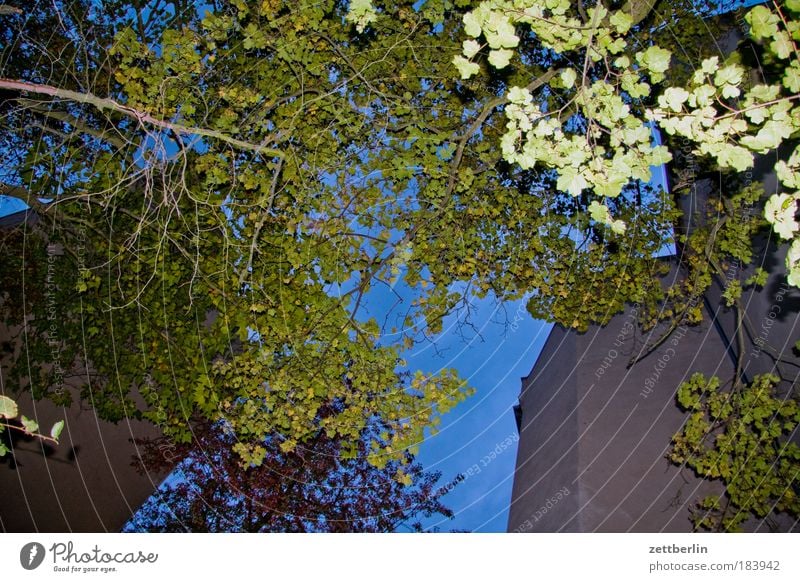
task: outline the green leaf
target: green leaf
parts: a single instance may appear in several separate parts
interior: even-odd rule
[[[725,84],[722,88],[721,92],[723,97],[728,99],[732,99],[738,97],[741,92],[737,86],[729,84]]]
[[[577,74],[574,69],[570,68],[565,68],[560,73],[560,77],[564,87],[568,89],[573,87],[577,78]]]
[[[507,93],[507,97],[510,102],[520,105],[526,105],[531,102],[532,96],[530,92],[527,88],[523,88],[512,86]]]
[[[489,54],[488,60],[490,64],[496,68],[501,69],[505,67],[509,64],[510,60],[514,53],[510,50],[506,49],[500,49],[498,50],[491,50]]]
[[[783,78],[783,84],[786,88],[795,93],[800,92],[800,66],[796,62],[790,67],[785,70]]]
[[[405,486],[411,486],[413,482],[412,478],[409,474],[402,471],[398,469],[395,475],[395,479],[400,483]]]
[[[722,295],[725,300],[726,305],[730,307],[740,298],[742,293],[742,289],[740,283],[738,279],[734,279],[730,281]]]
[[[740,66],[733,64],[735,65],[729,65],[717,71],[714,77],[714,84],[718,87],[722,87],[726,85],[737,85],[742,82],[743,74],[743,70]]]
[[[518,44],[520,39],[516,36],[514,26],[505,15],[500,12],[490,12],[488,21],[483,29],[489,46],[496,49],[505,48],[515,48]]]
[[[772,13],[769,9],[764,6],[757,6],[750,11],[745,17],[746,21],[750,24],[751,30],[751,36],[756,39],[772,37],[778,32],[777,25],[778,17]]]
[[[463,41],[462,46],[463,50],[463,54],[467,59],[471,59],[480,50],[481,46],[478,42],[472,39],[467,40]]]
[[[452,61],[456,68],[458,69],[462,79],[468,79],[475,74],[479,72],[480,68],[478,64],[470,61],[458,54]]]
[[[614,233],[621,235],[625,233],[627,226],[625,222],[619,219],[617,219],[610,222],[609,226]]]
[[[763,154],[775,149],[781,144],[784,139],[788,139],[791,135],[792,131],[792,125],[787,121],[777,121],[771,120],[766,122],[759,132],[754,136],[746,136],[741,139],[741,144],[753,150]]]
[[[666,146],[656,146],[650,150],[650,164],[654,166],[659,166],[671,162],[673,158],[671,153]]]
[[[778,179],[785,187],[795,189],[800,189],[800,172],[798,172],[798,168],[791,166],[782,160],[779,160],[774,167]]]
[[[590,214],[593,220],[603,223],[607,223],[611,221],[610,213],[608,207],[596,201],[592,201],[588,208]]]
[[[54,440],[58,440],[62,431],[64,427],[64,420],[60,420],[53,425],[50,431],[50,435]]]
[[[738,171],[744,171],[753,166],[753,155],[746,149],[739,146],[729,146],[723,148],[717,156],[718,160],[723,167],[730,167]]]
[[[30,419],[23,415],[21,417],[21,421],[26,432],[30,434],[34,433],[38,431],[39,427],[38,423],[34,420]]]
[[[16,402],[10,398],[5,396],[0,395],[0,418],[15,418],[18,413],[18,408]]]
[[[585,178],[573,168],[569,167],[562,169],[559,177],[557,181],[557,189],[568,192],[571,196],[579,196],[583,190],[589,186]]]
[[[368,25],[377,19],[377,14],[374,6],[371,0],[351,0],[347,15],[346,20],[355,24],[358,32],[363,32]]]
[[[689,92],[680,87],[670,87],[664,91],[663,95],[659,96],[659,104],[663,107],[667,107],[675,112],[682,112],[683,104],[689,99]]]
[[[752,123],[757,124],[762,124],[767,117],[768,111],[766,106],[762,106],[760,107],[755,107],[746,111],[745,110],[745,115]]]
[[[464,28],[465,33],[470,36],[476,38],[480,36],[482,31],[480,21],[477,16],[474,12],[470,12],[465,14],[463,18]]]
[[[718,70],[719,66],[719,58],[716,56],[714,56],[703,60],[701,64],[701,71],[704,73],[709,75],[714,73]]]
[[[663,73],[668,70],[670,63],[671,55],[670,51],[657,46],[652,46],[643,52],[637,53],[636,57],[639,62],[653,73]]]
[[[752,276],[745,281],[745,285],[748,286],[753,285],[758,287],[762,287],[766,284],[768,276],[767,271],[761,268],[756,268]]]

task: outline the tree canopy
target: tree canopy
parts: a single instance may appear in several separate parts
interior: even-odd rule
[[[370,434],[380,432],[380,421],[373,420],[363,432],[358,442],[358,454],[351,457],[342,450],[350,442],[327,436],[323,430],[290,452],[285,452],[279,439],[273,435],[264,440],[266,454],[259,466],[244,468],[231,450],[236,444],[235,437],[221,424],[208,424],[196,428],[192,445],[176,445],[161,439],[144,443],[143,464],[151,470],[160,466],[171,469],[173,457],[182,459],[171,476],[134,516],[125,528],[132,531],[185,532],[390,532],[401,528],[422,532],[421,518],[452,518],[453,512],[444,506],[441,499],[452,487],[435,486],[441,474],[427,472],[407,454],[405,465],[393,460],[380,469],[369,462]]]
[[[764,195],[757,187],[738,187],[719,199],[722,218],[708,228],[674,238],[680,187],[670,193],[648,185],[652,167],[676,160],[679,138],[709,167],[732,174],[752,166],[754,156],[795,140],[800,129],[797,1],[752,10],[746,20],[762,61],[764,78],[751,84],[743,51],[725,57],[691,38],[710,24],[694,3],[645,0],[601,3],[552,0],[305,1],[120,2],[55,1],[53,10],[12,3],[0,14],[0,81],[2,192],[25,199],[41,218],[2,235],[2,314],[7,326],[23,330],[27,349],[7,355],[9,376],[39,395],[66,402],[72,395],[59,387],[64,372],[52,366],[53,344],[83,384],[81,395],[109,420],[136,414],[157,423],[170,438],[189,443],[194,426],[223,421],[242,462],[257,466],[280,451],[288,456],[321,434],[342,440],[345,459],[364,455],[376,469],[404,462],[444,414],[471,392],[453,369],[427,374],[405,370],[402,349],[436,336],[446,316],[460,309],[471,294],[503,300],[525,297],[531,315],[582,331],[637,302],[647,327],[666,317],[674,326],[700,318],[697,300],[731,257],[749,261],[752,236],[767,224],[763,219],[734,220]],[[792,246],[787,258],[790,284],[800,282],[800,227],[795,219],[800,158],[797,150],[774,167],[785,191],[766,200],[765,220]],[[666,268],[656,255],[671,241],[684,246],[688,277],[666,291],[657,277]],[[373,292],[391,293],[399,284],[408,292],[382,321],[366,312]],[[761,275],[725,290],[732,306],[744,285],[758,285]],[[665,132],[664,145],[652,139],[656,125]],[[367,430],[374,417],[385,427],[377,433]],[[47,250],[54,243],[64,250],[55,260]]]

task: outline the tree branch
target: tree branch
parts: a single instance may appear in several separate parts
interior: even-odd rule
[[[130,107],[108,98],[102,98],[89,93],[81,93],[48,85],[31,83],[22,81],[0,78],[0,89],[46,95],[79,103],[90,104],[100,110],[108,110],[117,112],[137,120],[140,125],[148,124],[158,128],[170,130],[176,133],[201,136],[220,140],[237,148],[276,157],[284,157],[282,151],[262,145],[258,145],[234,138],[215,130],[188,126],[158,119],[148,113]]]
[[[112,135],[107,131],[91,127],[78,118],[73,116],[70,113],[45,108],[42,102],[21,98],[18,101],[22,104],[38,112],[47,117],[66,123],[70,125],[80,132],[109,143],[122,150],[128,143],[119,137]]]

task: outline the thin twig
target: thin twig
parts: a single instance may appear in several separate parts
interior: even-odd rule
[[[51,442],[56,445],[59,444],[59,441],[51,437],[38,433],[28,431],[22,427],[2,422],[0,422],[0,427],[16,430],[25,434],[33,437],[38,438],[44,441]]]

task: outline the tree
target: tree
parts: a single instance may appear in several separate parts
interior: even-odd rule
[[[368,52],[432,55],[435,48],[404,44],[411,35],[425,36],[433,27],[409,13],[383,37],[350,44],[350,32],[335,16],[342,7],[310,3],[298,11],[265,3],[251,10],[245,2],[219,2],[207,16],[188,14],[165,28],[154,11],[145,19],[126,22],[124,5],[61,4],[65,35],[80,34],[77,43],[61,39],[67,51],[78,49],[74,60],[53,57],[51,78],[64,77],[56,86],[43,82],[40,69],[23,66],[25,53],[61,45],[36,42],[44,16],[18,20],[17,41],[8,54],[0,87],[7,91],[8,127],[3,148],[25,154],[7,169],[6,191],[20,194],[44,216],[39,229],[8,234],[8,277],[36,262],[44,243],[59,241],[66,253],[54,275],[39,271],[3,306],[7,321],[22,324],[23,314],[38,313],[26,321],[26,337],[37,365],[46,360],[44,348],[52,338],[43,324],[48,307],[61,314],[64,358],[85,367],[84,395],[106,419],[140,414],[158,423],[173,438],[188,440],[192,422],[225,418],[238,436],[237,451],[248,461],[259,462],[267,435],[280,434],[287,452],[323,427],[330,435],[358,439],[369,417],[378,413],[391,427],[391,441],[383,444],[401,460],[422,441],[425,429],[465,396],[467,386],[448,369],[430,376],[403,372],[397,345],[383,345],[378,324],[358,313],[367,290],[397,269],[393,248],[408,244],[389,240],[397,214],[374,207],[385,184],[367,180],[378,154],[363,154],[364,144],[388,141],[377,97],[390,90],[381,84],[392,61],[375,68]],[[21,361],[10,373],[42,396],[53,386],[52,371],[35,365],[33,378]],[[56,307],[37,294],[46,276],[58,276]],[[406,89],[435,101],[423,78],[409,78]],[[320,407],[343,402],[336,415],[318,419]],[[403,166],[404,184],[405,189],[413,174]],[[369,459],[381,465],[376,447]]]
[[[531,314],[580,330],[608,320],[630,302],[640,303],[644,326],[654,326],[664,314],[676,325],[699,318],[696,300],[729,257],[746,257],[759,221],[737,222],[741,208],[760,197],[753,188],[719,200],[730,217],[678,241],[687,248],[688,278],[672,290],[661,289],[656,252],[669,242],[679,213],[671,196],[645,188],[652,166],[670,161],[674,148],[651,143],[652,124],[697,143],[697,151],[722,169],[747,168],[753,153],[769,149],[797,133],[794,1],[782,12],[754,11],[750,23],[780,81],[745,89],[741,55],[722,62],[693,44],[676,68],[680,84],[662,88],[673,54],[660,44],[678,18],[687,37],[701,20],[683,3],[632,0],[622,3],[547,1],[415,2],[248,2],[219,0],[202,15],[182,3],[59,3],[57,13],[0,16],[7,24],[0,76],[4,112],[3,151],[23,152],[4,168],[5,191],[19,193],[44,216],[39,245],[19,233],[7,261],[18,273],[51,238],[65,245],[58,312],[63,314],[65,346],[90,346],[71,355],[93,371],[83,393],[109,418],[141,413],[178,440],[189,441],[192,424],[226,420],[244,460],[256,464],[266,456],[265,439],[278,434],[287,454],[325,428],[330,438],[350,438],[353,448],[374,414],[392,427],[390,442],[376,442],[369,454],[376,465],[390,447],[400,463],[444,413],[466,395],[466,387],[452,370],[432,376],[406,374],[399,351],[440,331],[444,317],[464,306],[470,294],[502,300],[526,296]],[[26,288],[3,306],[10,321],[40,310],[25,328],[34,353],[48,339],[35,289]],[[415,298],[381,323],[363,312],[372,292],[400,284]],[[793,234],[794,196],[773,199],[767,216],[783,234]],[[53,379],[34,365],[33,391],[45,395]],[[777,169],[787,188],[797,179],[794,157]],[[337,414],[320,418],[318,411],[335,403]],[[23,381],[28,367],[11,370]],[[734,305],[737,286],[727,292]]]
[[[270,436],[264,443],[266,454],[259,466],[245,466],[229,452],[236,443],[235,437],[222,425],[210,424],[197,428],[190,446],[151,440],[144,448],[143,462],[145,466],[171,468],[171,458],[176,455],[182,459],[172,477],[144,505],[127,526],[129,531],[198,532],[390,532],[402,527],[422,532],[420,518],[433,516],[452,517],[452,512],[443,505],[441,498],[451,488],[435,487],[440,474],[427,472],[408,455],[405,464],[390,460],[381,470],[367,461],[370,451],[370,436],[380,438],[381,427],[374,420],[363,433],[355,455],[347,454],[349,444],[341,439],[331,439],[322,431],[290,452],[285,452],[277,438]]]
[[[722,64],[717,56],[705,58],[685,86],[670,86],[654,96],[654,89],[664,81],[673,53],[653,43],[631,56],[624,53],[630,42],[627,35],[651,9],[654,2],[629,2],[614,12],[600,4],[576,14],[567,0],[548,3],[546,7],[535,1],[521,5],[495,0],[484,2],[464,17],[465,33],[471,38],[463,42],[463,53],[452,60],[466,80],[481,70],[473,60],[482,49],[488,52],[488,63],[501,70],[507,66],[521,40],[515,33],[515,25],[528,27],[542,45],[562,55],[576,53],[580,56],[558,71],[559,78],[547,87],[560,93],[561,108],[546,107],[527,87],[510,86],[507,91],[507,130],[501,141],[505,159],[523,168],[546,167],[558,172],[557,188],[577,197],[586,190],[603,199],[617,199],[632,180],[650,180],[650,167],[671,161],[672,155],[665,146],[652,144],[648,125],[655,122],[671,136],[685,137],[696,144],[694,153],[714,159],[720,168],[742,171],[753,166],[753,152],[765,154],[798,132],[797,93],[799,89],[796,39],[798,28],[794,16],[800,5],[789,1],[785,12],[773,13],[761,5],[746,15],[754,41],[765,41],[765,62],[779,65],[780,80],[772,84],[760,83],[744,91],[745,72],[738,52]],[[784,239],[800,229],[794,222],[795,197],[784,194],[770,198],[765,217]],[[626,223],[613,217],[605,203],[594,202],[590,208],[591,217],[617,233],[625,232]],[[775,171],[786,188],[796,188],[798,150],[788,160],[776,163]],[[787,267],[792,271],[794,250],[787,259]]]

